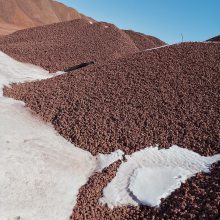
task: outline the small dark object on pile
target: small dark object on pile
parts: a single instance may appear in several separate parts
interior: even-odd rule
[[[92,61],[85,63],[81,63],[81,64],[70,67],[64,70],[64,72],[69,72],[82,68],[92,64],[96,64],[95,63],[94,61]]]

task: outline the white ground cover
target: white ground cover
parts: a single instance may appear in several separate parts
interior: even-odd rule
[[[20,63],[0,52],[0,220],[12,220],[16,219],[25,220],[67,220],[76,202],[78,191],[80,187],[86,183],[88,179],[94,172],[99,171],[108,166],[115,161],[123,158],[123,152],[119,150],[109,155],[100,154],[95,158],[88,152],[76,147],[57,134],[51,125],[45,123],[35,116],[26,108],[24,103],[7,97],[3,97],[2,89],[4,85],[8,85],[13,82],[22,82],[48,78],[53,76],[46,71],[33,65]],[[134,205],[143,204],[151,206],[159,206],[161,198],[166,198],[187,179],[199,172],[209,172],[210,165],[220,159],[220,155],[216,155],[212,157],[203,157],[191,151],[174,146],[169,149],[160,150],[156,147],[152,147],[136,152],[130,156],[126,156],[127,161],[122,163],[117,172],[116,176],[106,187],[103,192],[103,196],[100,200],[101,204],[106,204],[110,207],[125,205]]]
[[[45,79],[53,76],[46,71],[38,67],[28,64],[23,64],[12,59],[0,51],[0,220],[12,220],[16,219],[25,220],[63,220],[68,219],[76,202],[78,191],[80,187],[86,183],[88,179],[94,172],[103,168],[121,157],[120,153],[113,153],[112,156],[106,155],[107,160],[105,160],[105,155],[94,157],[88,152],[76,147],[57,134],[51,125],[43,122],[32,114],[28,109],[24,108],[24,103],[7,97],[3,97],[2,89],[4,85],[8,85],[13,82],[19,82],[30,81],[38,79]]]
[[[132,205],[136,206],[140,204],[151,206],[159,206],[161,198],[165,198],[171,194],[176,189],[180,187],[184,181],[199,172],[209,172],[209,168],[211,164],[220,160],[220,154],[210,157],[204,157],[192,151],[175,146],[170,147],[172,148],[159,150],[158,147],[151,147],[134,153],[130,156],[126,156],[127,161],[120,166],[115,177],[104,189],[103,196],[99,201],[103,204],[107,204],[111,209],[115,206],[128,205]]]
[[[124,152],[120,150],[118,150],[108,155],[102,154],[98,154],[97,157],[98,165],[97,167],[97,171],[102,171],[102,170],[110,165],[116,161],[120,159],[121,161],[123,158]]]

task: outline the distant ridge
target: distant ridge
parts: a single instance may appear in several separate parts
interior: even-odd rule
[[[206,41],[219,42],[220,42],[220,35],[217,36],[212,38]]]

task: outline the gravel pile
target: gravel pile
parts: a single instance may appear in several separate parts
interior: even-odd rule
[[[96,22],[92,24],[87,19],[80,19],[71,21],[58,23],[55,24],[37,27],[19,31],[7,36],[0,38],[0,50],[1,50],[12,57],[22,62],[28,62],[42,67],[52,72],[62,70],[79,64],[93,61],[99,63],[107,61],[111,59],[116,59],[131,53],[134,53],[139,51],[132,39],[125,33],[114,25],[102,22]]]
[[[215,37],[214,37],[208,40],[208,41],[213,42],[220,42],[220,35]]]
[[[146,147],[157,144],[161,147],[169,147],[174,144],[194,151],[203,155],[211,155],[220,153],[220,113],[219,109],[220,101],[220,44],[212,43],[185,43],[166,47],[155,50],[138,53],[118,60],[114,60],[105,65],[93,65],[84,70],[80,70],[50,79],[41,81],[15,85],[11,88],[4,90],[5,95],[22,100],[34,111],[46,121],[52,122],[56,130],[64,137],[80,147],[89,151],[94,155],[98,153],[110,153],[116,150],[120,149],[129,154]]]
[[[86,185],[81,188],[78,196],[77,203],[70,218],[70,219],[89,220],[148,220],[156,219],[173,220],[184,220],[182,219],[191,220],[197,219],[202,220],[216,220],[220,219],[220,163],[212,164],[212,172],[208,174],[202,173],[197,174],[196,176],[188,180],[165,200],[163,200],[159,208],[151,208],[146,206],[134,207],[119,207],[112,209],[106,207],[99,204],[99,199],[102,195],[103,188],[113,179],[121,162],[117,162],[106,169],[101,173],[97,173],[91,177]]]
[[[130,37],[134,42],[138,49],[142,51],[148,49],[154,48],[166,45],[166,43],[155,37],[147,35],[137,32],[130,30],[125,30],[125,33],[129,35]]]

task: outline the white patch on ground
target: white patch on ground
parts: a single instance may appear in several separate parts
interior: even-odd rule
[[[185,181],[191,174],[188,170],[183,169],[179,167],[145,167],[136,169],[130,179],[130,183],[128,188],[140,204],[151,206],[159,206],[161,198],[165,198],[170,195],[173,191],[181,186],[181,183]]]
[[[76,202],[78,191],[80,187],[86,183],[88,179],[94,172],[110,163],[112,158],[117,159],[117,157],[113,152],[113,156],[107,155],[108,164],[104,164],[105,158],[104,154],[100,160],[93,156],[88,152],[76,147],[57,134],[51,125],[43,122],[38,118],[34,117],[28,109],[26,109],[24,103],[10,98],[4,97],[2,90],[4,85],[8,85],[13,82],[22,82],[49,78],[53,76],[41,68],[29,64],[25,64],[15,61],[0,51],[0,220],[7,220],[17,219],[24,220],[63,220],[68,219]],[[98,163],[97,161],[103,161]]]
[[[0,141],[1,145],[0,150],[0,216],[6,216],[11,219],[14,216],[21,216],[21,219],[68,219],[68,218],[75,203],[79,188],[86,183],[87,179],[93,172],[96,166],[94,158],[87,152],[73,146],[63,138],[55,133],[53,128],[45,124],[32,116],[28,111],[24,111],[24,105],[20,102],[12,102],[10,103],[0,102]]]
[[[113,163],[119,160],[122,160],[123,158],[124,152],[120,150],[118,150],[108,155],[100,154],[98,154],[96,158],[97,158],[97,171],[99,172]]]
[[[103,196],[100,200],[101,204],[106,204],[111,208],[124,205],[132,205],[136,206],[142,204],[154,207],[155,206],[159,206],[161,198],[165,198],[171,194],[176,189],[180,187],[184,181],[199,172],[209,172],[209,168],[211,164],[220,160],[220,154],[210,157],[204,157],[192,151],[175,146],[170,147],[172,148],[159,150],[157,147],[151,147],[134,153],[130,156],[126,156],[127,162],[125,162],[120,166],[114,179],[103,189]]]
[[[160,49],[166,47],[168,47],[179,44],[177,43],[178,44],[168,45],[168,44],[157,47],[152,48],[148,49],[143,50],[145,51],[150,51]]]

